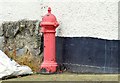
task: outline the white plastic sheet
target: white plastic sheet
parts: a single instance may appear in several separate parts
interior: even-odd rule
[[[32,68],[30,68],[27,66],[22,66],[17,63],[13,60],[10,59],[5,53],[0,50],[0,78],[7,76],[15,76],[28,74],[32,74],[33,73],[31,69]]]

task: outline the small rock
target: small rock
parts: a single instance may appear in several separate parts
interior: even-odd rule
[[[4,43],[5,41],[3,36],[1,37],[0,38],[0,48],[1,50],[4,46]]]
[[[1,24],[0,29],[0,36],[3,36],[3,26]]]

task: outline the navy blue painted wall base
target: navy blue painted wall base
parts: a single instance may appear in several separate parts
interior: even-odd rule
[[[119,63],[119,47],[119,43],[120,41],[116,40],[108,40],[95,38],[87,37],[56,37],[57,61],[59,64],[63,63],[66,67],[68,71],[78,73],[119,73],[118,69],[120,68]]]

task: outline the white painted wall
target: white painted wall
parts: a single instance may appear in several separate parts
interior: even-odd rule
[[[0,0],[0,20],[1,22],[6,21],[13,21],[23,19],[37,20],[41,20],[41,17],[45,14],[47,13],[47,8],[50,6],[52,8],[52,12],[57,18],[60,24],[59,29],[58,27],[56,36],[71,37],[94,37],[106,39],[113,39],[117,40],[118,38],[118,4],[119,0],[75,0],[63,0],[65,1],[57,0],[10,0]]]

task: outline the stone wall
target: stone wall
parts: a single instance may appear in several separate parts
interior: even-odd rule
[[[19,56],[24,54],[28,51],[33,55],[40,55],[41,51],[40,52],[41,44],[41,36],[39,32],[40,27],[39,26],[39,21],[35,20],[36,21],[28,20],[30,21],[26,20],[19,20],[21,21],[9,22],[4,22],[0,28],[0,45],[1,43],[0,48],[1,50],[6,51],[6,50],[11,51],[16,50],[16,55]]]
[[[32,68],[33,71],[39,71],[39,67],[42,61],[42,57],[43,57],[41,53],[43,52],[42,43],[44,41],[41,41],[42,36],[40,32],[39,33],[40,28],[39,25],[39,21],[37,20],[22,20],[18,21],[9,21],[3,22],[1,26],[0,27],[0,50],[1,50],[6,53],[9,57],[9,58],[13,59],[18,62],[18,63],[22,65],[26,65]]]

